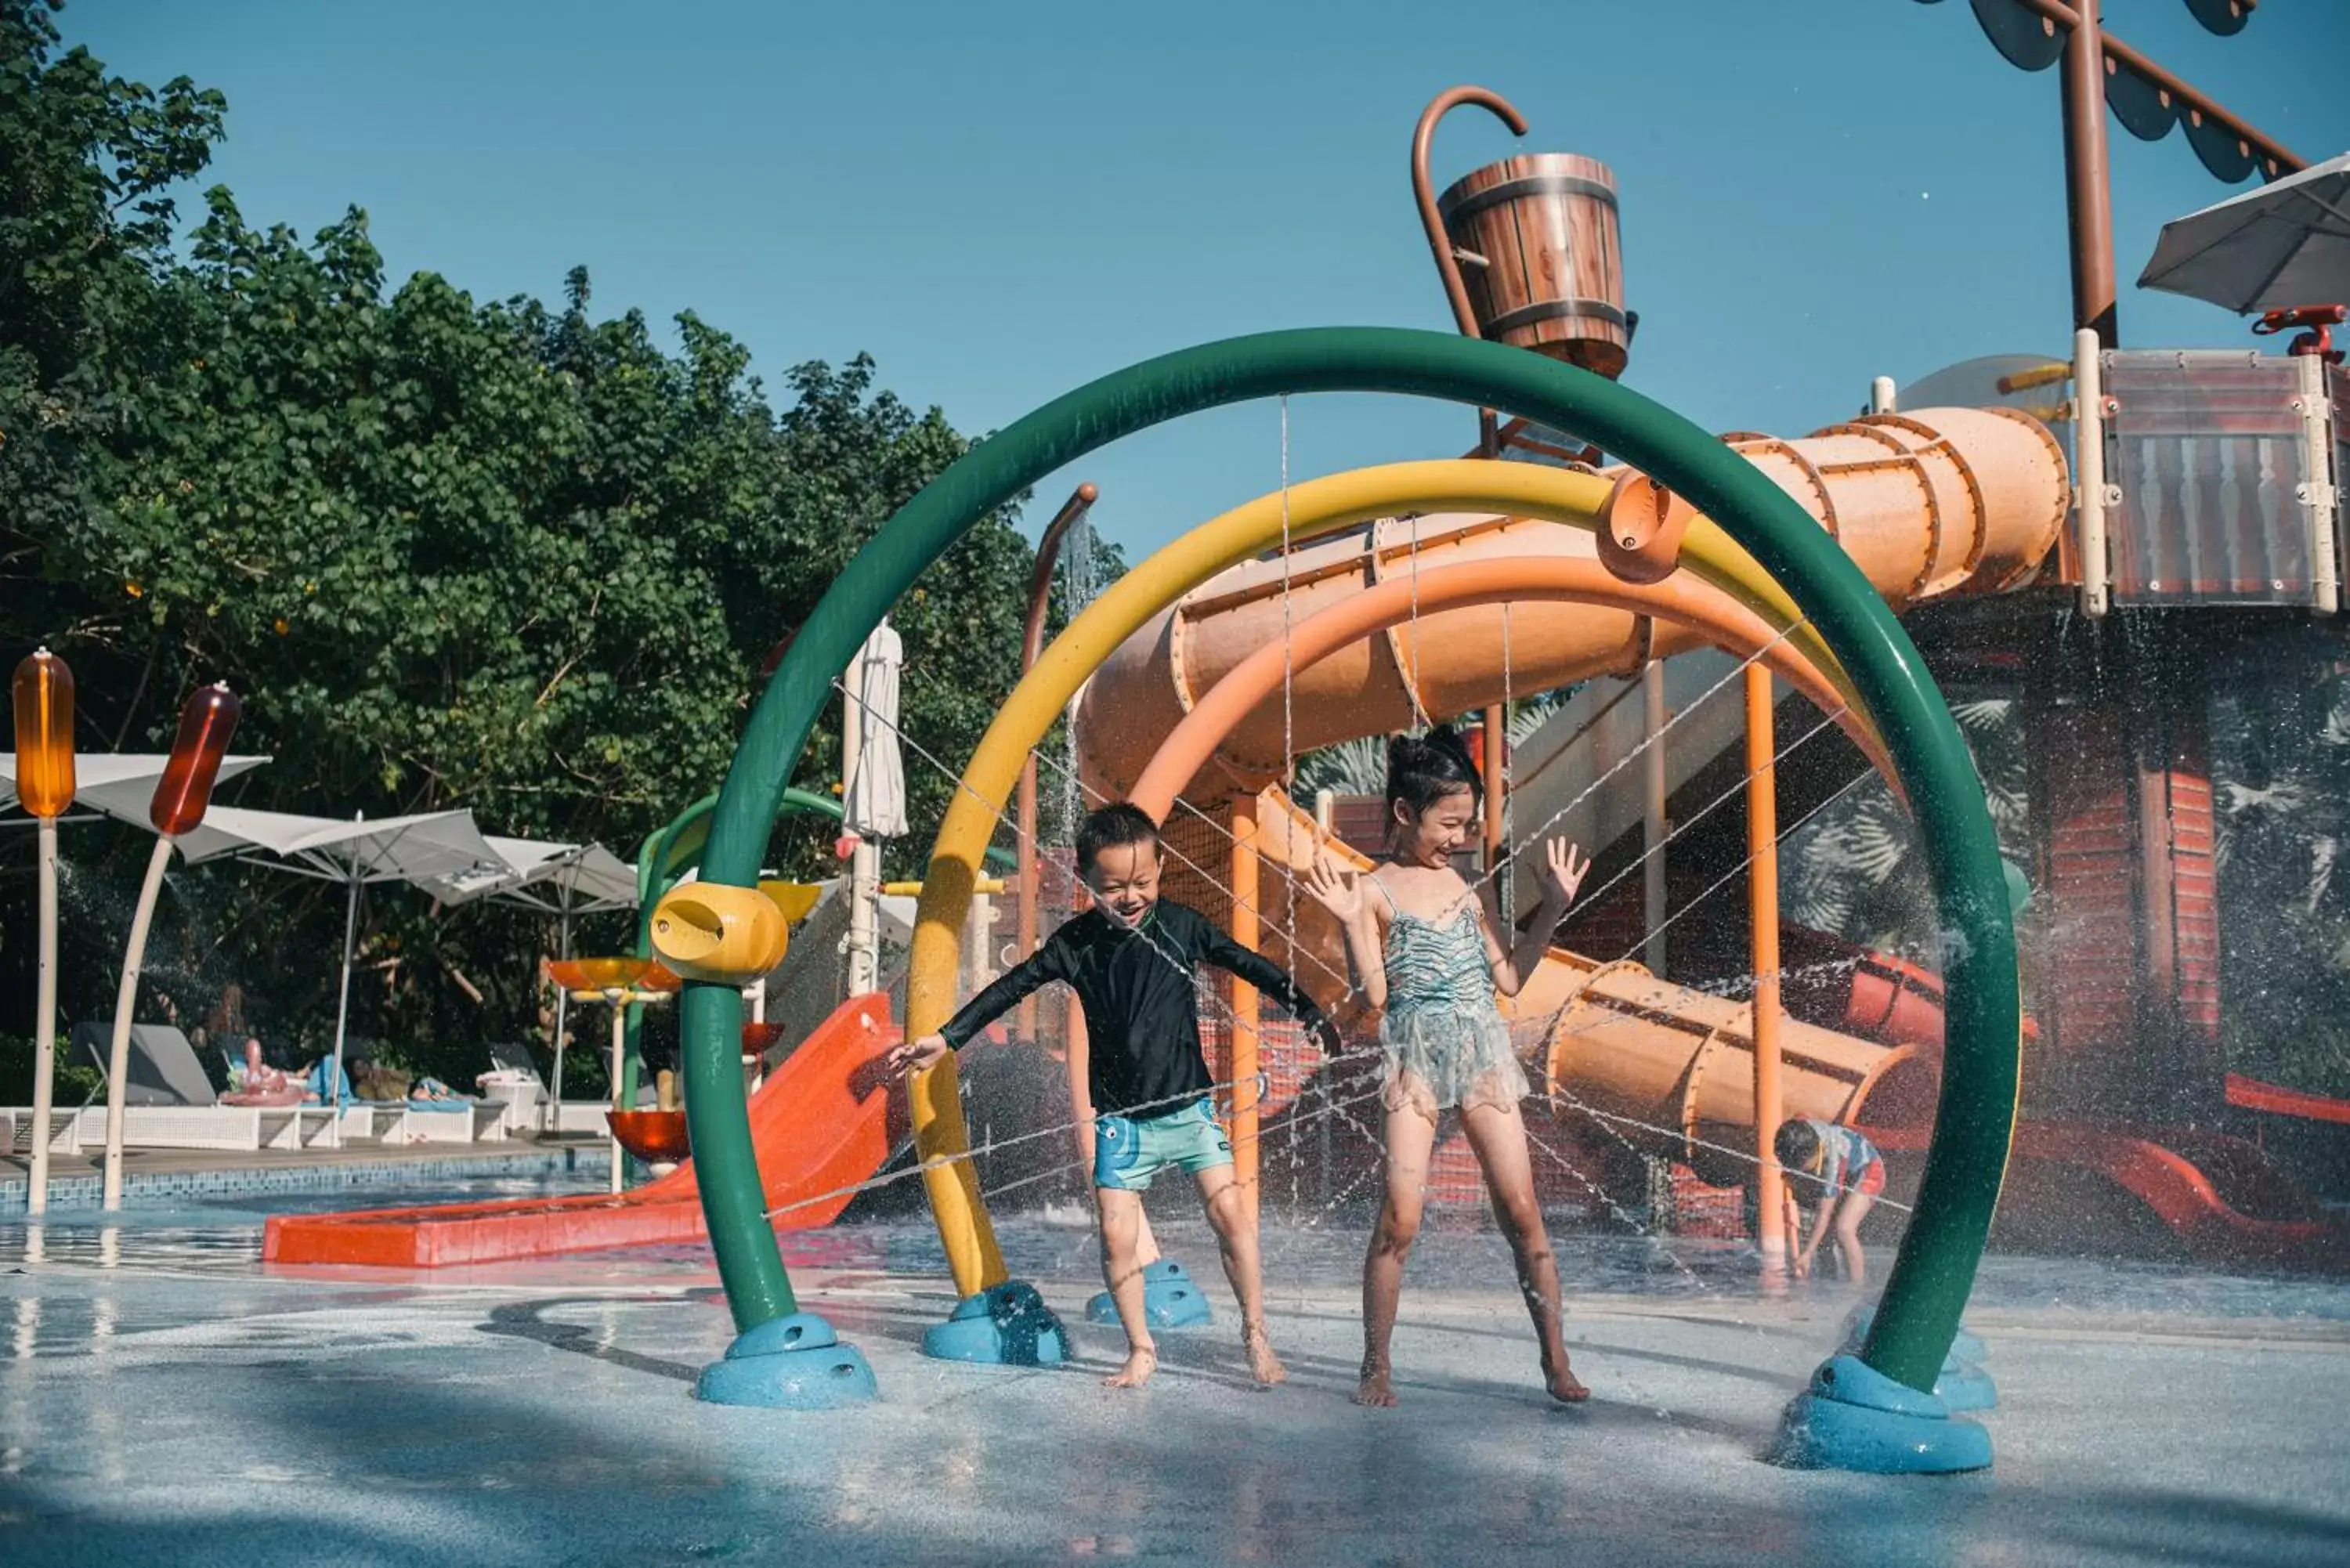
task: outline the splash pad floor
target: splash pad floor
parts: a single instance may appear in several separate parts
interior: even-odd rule
[[[435,1276],[263,1272],[255,1212],[217,1208],[0,1231],[0,1529],[9,1563],[1005,1563],[1129,1558],[1199,1563],[1431,1564],[1541,1556],[1623,1563],[2310,1563],[2350,1562],[2341,1412],[2350,1402],[2350,1287],[2117,1265],[1991,1259],[1970,1321],[1991,1343],[1997,1469],[1932,1481],[1783,1472],[1755,1460],[1782,1406],[1828,1347],[1853,1297],[1831,1284],[1763,1300],[1734,1248],[1563,1237],[1571,1348],[1596,1399],[1575,1411],[1546,1403],[1499,1239],[1478,1229],[1431,1233],[1415,1256],[1397,1344],[1403,1407],[1369,1413],[1348,1404],[1359,1347],[1353,1226],[1268,1222],[1270,1320],[1293,1380],[1266,1393],[1247,1385],[1210,1244],[1195,1224],[1164,1227],[1171,1250],[1211,1282],[1219,1326],[1161,1338],[1162,1374],[1139,1394],[1101,1389],[1118,1336],[1076,1321],[1095,1282],[1084,1230],[1019,1219],[1004,1227],[1014,1262],[1072,1323],[1080,1364],[1051,1372],[944,1366],[917,1355],[918,1334],[950,1305],[926,1228],[892,1222],[787,1239],[802,1293],[869,1355],[883,1399],[861,1411],[801,1416],[697,1406],[689,1380],[730,1336],[706,1251],[607,1254]]]

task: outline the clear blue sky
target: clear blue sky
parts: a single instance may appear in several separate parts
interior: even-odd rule
[[[1709,426],[1799,433],[1855,410],[1875,373],[1905,380],[1979,353],[2063,351],[2070,329],[2055,73],[2022,74],[1993,53],[1961,0],[1653,0],[1444,7],[1390,0],[1097,5],[553,0],[78,0],[60,25],[120,72],[155,82],[182,72],[228,94],[230,136],[208,177],[231,185],[248,218],[314,231],[359,203],[396,275],[432,268],[480,297],[556,294],[567,267],[589,265],[599,313],[639,306],[659,323],[689,307],[747,342],[772,385],[792,363],[872,352],[886,384],[975,433],[1135,358],[1207,339],[1274,327],[1369,323],[1451,327],[1408,192],[1408,140],[1420,105],[1445,85],[1475,80],[1509,95],[1533,122],[1527,149],[1583,151],[1613,164],[1621,188],[1628,301],[1644,317],[1629,382]],[[2205,35],[2178,0],[2106,0],[2108,26],[2313,161],[2350,148],[2350,3],[2266,0],[2237,38]],[[1128,441],[1040,489],[1032,531],[1078,477],[1102,484],[1101,526],[1135,554],[1278,483],[1277,417],[1261,405],[1200,417]],[[1465,412],[1403,400],[1320,397],[1293,406],[1295,474],[1458,452],[1474,438]],[[2111,123],[2120,272],[2134,279],[2163,221],[2231,193],[2206,175],[2181,137],[2143,145]],[[2236,319],[2205,305],[2125,289],[2125,341],[2180,346],[2249,342]],[[1461,110],[1438,137],[1439,185],[1512,148],[1498,122]]]

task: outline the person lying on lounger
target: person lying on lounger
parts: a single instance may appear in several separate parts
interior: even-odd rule
[[[265,1064],[261,1041],[250,1036],[244,1043],[243,1073],[229,1093],[220,1097],[223,1104],[241,1106],[287,1106],[316,1102],[317,1096],[300,1079]]]

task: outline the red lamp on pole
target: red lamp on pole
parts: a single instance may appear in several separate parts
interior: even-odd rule
[[[109,1211],[120,1209],[124,1099],[130,1032],[138,983],[151,919],[175,840],[202,824],[218,773],[241,712],[241,703],[224,684],[215,684],[194,691],[183,706],[172,750],[151,804],[150,817],[159,835],[134,916],[120,979],[109,1065],[103,1208]]]
[[[38,950],[34,1094],[34,1130],[27,1196],[28,1217],[46,1213],[54,1085],[57,926],[57,819],[69,808],[76,792],[73,678],[66,663],[43,647],[21,661],[14,675],[12,691],[16,740],[16,792],[23,805],[36,820],[38,841]]]

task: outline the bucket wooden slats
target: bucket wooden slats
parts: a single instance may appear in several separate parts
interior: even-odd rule
[[[1457,253],[1470,301],[1482,337],[1549,355],[1612,378],[1622,372],[1631,333],[1623,305],[1623,273],[1615,180],[1607,165],[1578,154],[1547,153],[1513,157],[1475,171],[1452,185],[1438,202],[1447,233]]]

